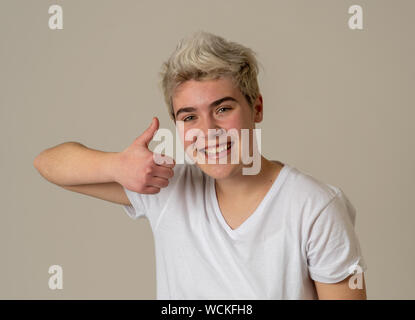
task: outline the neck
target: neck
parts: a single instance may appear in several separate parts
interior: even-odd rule
[[[276,163],[268,160],[261,155],[261,168],[260,172],[256,175],[243,175],[242,170],[237,174],[225,179],[215,180],[216,189],[218,193],[225,197],[238,197],[236,196],[246,197],[251,195],[254,196],[255,194],[254,190],[259,190],[263,187],[270,186],[278,175],[283,166],[281,162]]]

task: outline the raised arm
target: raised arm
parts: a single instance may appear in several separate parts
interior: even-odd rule
[[[150,126],[143,134],[136,138],[132,144],[122,152],[107,152],[91,149],[77,142],[67,142],[42,151],[34,160],[34,166],[43,177],[50,182],[66,189],[116,203],[129,205],[130,203],[122,187],[139,193],[150,194],[158,193],[160,189],[168,185],[168,179],[173,176],[174,161],[170,157],[172,164],[159,165],[154,162],[153,153],[148,149],[148,145],[159,126],[158,119],[154,118]]]

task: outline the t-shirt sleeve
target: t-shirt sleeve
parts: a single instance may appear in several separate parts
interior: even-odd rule
[[[169,179],[169,184],[166,188],[161,188],[159,193],[153,194],[142,194],[132,191],[122,186],[127,196],[130,201],[131,205],[122,205],[123,208],[127,215],[133,219],[137,219],[143,217],[147,218],[153,226],[157,223],[158,218],[161,214],[165,208],[175,188],[176,188],[181,175],[184,169],[184,164],[176,164],[174,168],[174,176]]]
[[[139,194],[128,189],[123,186],[123,188],[127,196],[130,201],[131,205],[122,205],[123,208],[127,215],[133,219],[137,219],[141,217],[145,217],[145,209],[142,202],[141,197]]]
[[[367,269],[361,250],[358,238],[354,229],[356,213],[355,209],[341,189],[337,188],[337,193],[312,221],[309,231],[309,235],[307,243],[307,258],[309,274],[312,279],[319,282],[328,283],[334,283],[342,281],[350,275],[356,273],[361,273]]]

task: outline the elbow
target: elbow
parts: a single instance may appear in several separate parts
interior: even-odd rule
[[[40,172],[45,166],[48,162],[47,161],[48,158],[50,153],[48,152],[53,148],[47,148],[42,151],[34,158],[33,163],[34,168],[38,169],[36,170]]]
[[[49,170],[47,168],[48,163],[47,160],[45,153],[46,149],[45,151],[43,151],[39,154],[33,159],[33,166],[39,173],[42,177],[46,178],[46,174]]]
[[[40,154],[34,158],[33,163],[34,168],[39,171],[40,165]]]
[[[56,184],[52,178],[51,177],[51,173],[45,158],[44,156],[45,155],[41,153],[33,159],[33,166],[37,171],[40,175],[41,177],[50,182]]]
[[[35,157],[33,161],[33,166],[36,170],[40,172],[42,166],[43,160],[44,151],[43,151]]]

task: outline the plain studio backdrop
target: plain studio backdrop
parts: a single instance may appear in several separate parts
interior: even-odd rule
[[[149,125],[153,116],[159,116],[161,127],[173,129],[158,84],[158,72],[181,38],[199,30],[205,30],[253,48],[261,64],[259,82],[264,101],[264,121],[257,127],[262,129],[262,150],[266,157],[288,163],[325,182],[342,188],[357,210],[356,229],[368,267],[366,278],[368,299],[415,299],[414,215],[415,167],[414,136],[415,42],[415,3],[411,1],[239,1],[97,1],[31,1],[1,0],[0,5],[1,202],[0,229],[0,299],[152,299],[156,298],[154,244],[147,219],[131,220],[119,205],[65,190],[44,180],[33,166],[34,157],[45,149],[67,141],[77,141],[91,148],[107,151],[123,151]],[[51,30],[48,25],[50,5],[59,4],[63,10],[63,30]],[[51,290],[48,285],[50,265],[60,265],[63,269],[63,289]],[[363,8],[363,30],[349,29],[349,7],[357,4]]]

